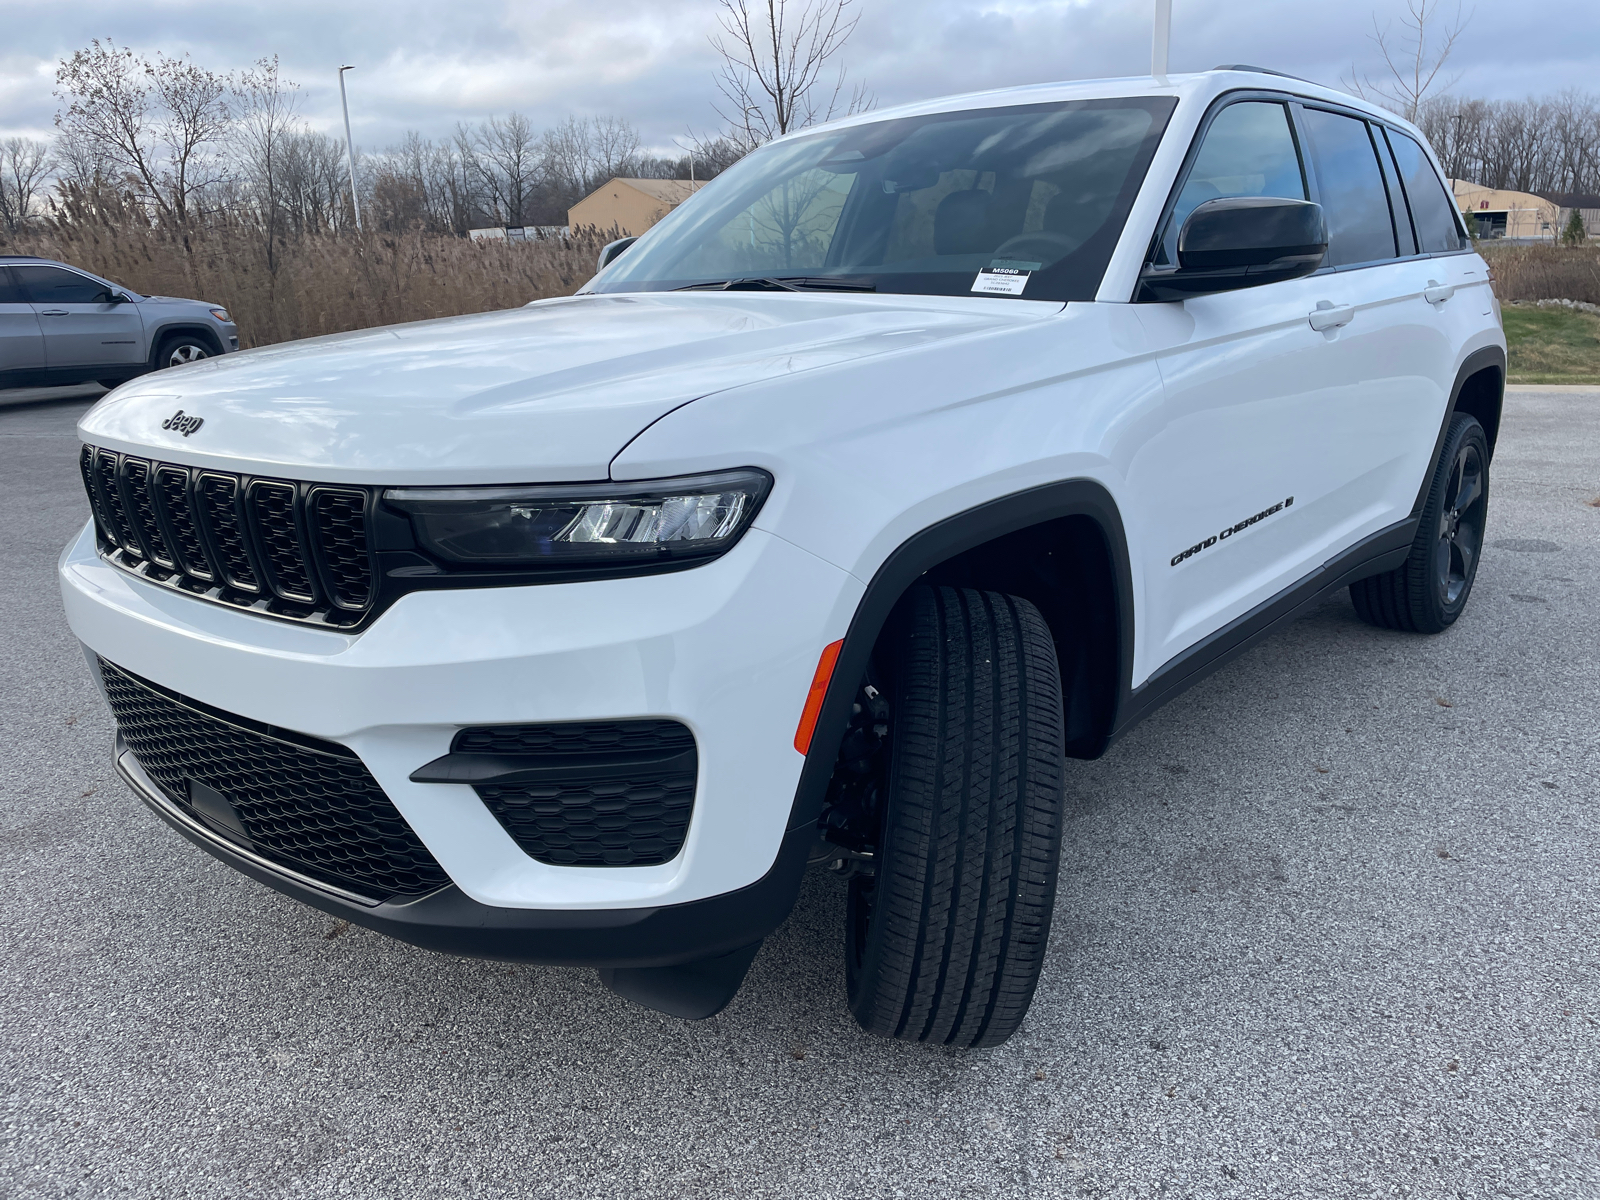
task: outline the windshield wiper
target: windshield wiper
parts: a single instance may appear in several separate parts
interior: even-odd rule
[[[745,277],[687,285],[673,290],[726,290],[824,291],[871,293],[876,291],[876,285],[864,280],[835,277]]]

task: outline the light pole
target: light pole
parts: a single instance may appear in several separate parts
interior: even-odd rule
[[[1155,0],[1152,47],[1152,75],[1164,82],[1168,69],[1172,0]]]
[[[353,145],[344,77],[345,72],[355,68],[346,65],[339,68],[339,81],[346,134],[347,152],[347,159],[356,229],[360,232],[362,228],[354,164]]]
[[[689,161],[689,165],[691,176],[691,192],[693,189],[693,185],[695,181],[695,167],[694,158],[693,141],[691,141],[691,146],[686,152]],[[678,138],[674,137],[674,146],[681,150],[685,150]],[[694,137],[691,132],[691,139]]]

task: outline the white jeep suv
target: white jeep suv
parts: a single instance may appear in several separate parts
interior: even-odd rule
[[[1318,598],[1347,585],[1360,617],[1389,629],[1442,632],[1467,603],[1482,541],[1506,353],[1489,276],[1415,127],[1344,94],[1253,68],[1192,75],[1027,87],[879,111],[777,140],[725,172],[608,264],[576,295],[506,312],[387,328],[235,354],[126,385],[82,419],[83,474],[94,516],[59,564],[66,610],[116,717],[118,770],[152,810],[223,862],[325,911],[426,947],[495,959],[597,967],[616,992],[680,1017],[709,1016],[732,997],[763,938],[786,918],[808,861],[847,874],[849,1006],[868,1031],[959,1046],[997,1045],[1020,1026],[1043,961],[1055,895],[1065,760],[1097,756],[1153,709]]]

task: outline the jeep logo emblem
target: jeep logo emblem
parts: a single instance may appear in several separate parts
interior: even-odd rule
[[[173,416],[162,422],[161,428],[165,430],[172,430],[180,432],[185,437],[199,430],[203,424],[203,418],[197,416],[187,415],[180,409]]]

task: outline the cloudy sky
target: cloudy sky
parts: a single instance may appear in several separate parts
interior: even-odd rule
[[[205,0],[71,0],[0,0],[0,134],[48,135],[56,105],[52,92],[55,62],[97,36],[146,52],[189,53],[201,64],[223,72],[276,53],[286,76],[302,84],[302,112],[314,126],[332,131],[338,120],[337,65],[351,62],[351,116],[358,144],[381,149],[409,129],[440,137],[460,121],[518,110],[545,126],[571,113],[626,116],[657,149],[687,131],[714,131],[716,0]],[[1049,80],[1132,74],[1148,71],[1151,0],[858,0],[863,19],[843,56],[852,78],[865,81],[884,105],[960,91]],[[1307,0],[1174,0],[1173,71],[1204,69],[1223,62],[1256,63],[1333,84],[1356,63],[1376,70],[1369,14],[1398,26],[1405,0],[1316,3]],[[1506,5],[1478,5],[1452,59],[1462,93],[1500,97],[1600,88],[1600,3],[1565,3],[1508,16]]]

